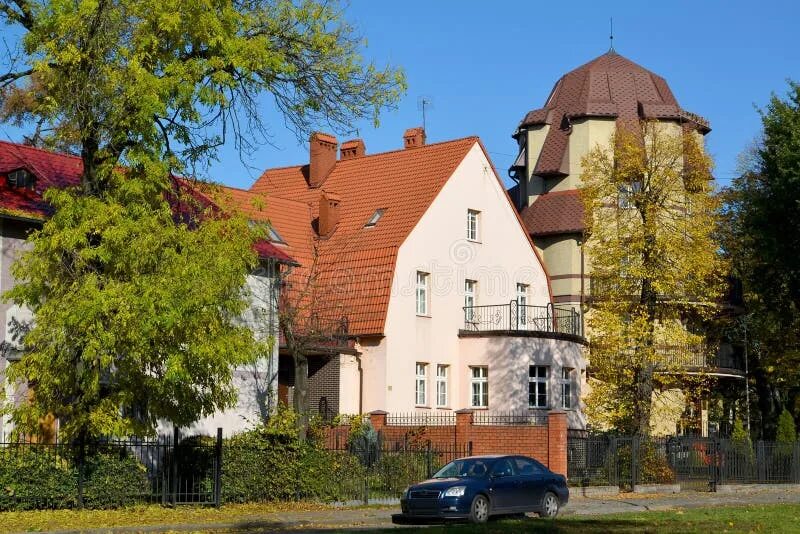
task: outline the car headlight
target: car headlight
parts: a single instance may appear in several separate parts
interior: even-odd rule
[[[443,496],[446,497],[459,497],[465,495],[466,486],[455,486],[446,490]]]

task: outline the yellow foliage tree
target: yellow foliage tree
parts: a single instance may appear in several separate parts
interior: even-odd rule
[[[704,366],[704,355],[713,350],[706,342],[702,325],[713,316],[722,291],[723,266],[713,235],[718,205],[712,188],[711,159],[705,154],[698,134],[665,122],[641,121],[638,128],[619,128],[608,146],[597,146],[583,158],[582,191],[587,227],[586,246],[591,265],[592,298],[586,325],[591,341],[591,374],[597,380],[587,401],[589,415],[621,430],[647,435],[650,431],[652,394],[657,386],[699,388],[704,380],[691,380],[681,370]]]

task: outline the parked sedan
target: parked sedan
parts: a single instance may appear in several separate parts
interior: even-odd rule
[[[556,516],[561,506],[567,503],[569,495],[565,477],[554,473],[537,461],[524,456],[510,455],[506,456],[477,456],[458,459],[447,464],[430,479],[405,489],[401,501],[402,514],[393,515],[393,522],[401,522],[417,518],[468,519],[476,523],[486,522],[491,515],[498,515],[537,512],[541,517],[552,518]]]

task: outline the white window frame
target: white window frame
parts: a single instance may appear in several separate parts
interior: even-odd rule
[[[480,211],[472,209],[468,209],[467,214],[467,240],[469,241],[478,242],[480,239]]]
[[[415,406],[427,406],[427,374],[428,364],[424,362],[415,362]]]
[[[488,368],[487,366],[470,366],[470,405],[474,408],[488,408],[489,397]]]
[[[429,286],[430,274],[422,271],[416,271],[416,314],[420,316],[429,316]]]
[[[537,365],[530,365],[528,377],[529,386],[528,393],[528,402],[529,408],[540,409],[548,408],[550,403],[549,394],[550,393],[547,384],[550,372],[549,366]],[[531,387],[533,390],[534,402],[531,404]],[[540,404],[540,397],[544,394],[544,404]],[[540,376],[540,369],[544,369],[544,376]]]
[[[449,365],[438,364],[436,371],[436,403],[437,407],[447,407],[449,402],[448,395],[448,383]]]
[[[573,376],[574,368],[563,367],[560,381],[561,387],[561,405],[562,409],[573,409]]]
[[[477,304],[476,297],[477,299],[477,286],[478,282],[474,280],[465,279],[464,290],[464,297],[465,315],[466,321],[470,322],[473,321],[474,315],[474,308]]]

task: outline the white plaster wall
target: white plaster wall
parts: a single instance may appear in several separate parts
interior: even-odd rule
[[[199,420],[188,428],[181,428],[182,435],[202,434],[211,436],[216,435],[216,429],[221,426],[224,435],[228,436],[249,428],[272,412],[277,401],[278,344],[274,341],[271,348],[271,354],[252,363],[235,369],[233,373],[233,382],[238,392],[237,406],[224,411],[219,411],[212,415]],[[265,340],[277,334],[277,300],[272,292],[275,282],[273,275],[265,270],[260,270],[248,276],[246,290],[251,303],[241,320],[250,327],[258,340]],[[172,426],[167,422],[162,422],[159,427],[159,433],[170,433]]]
[[[341,354],[339,360],[340,369],[339,388],[339,413],[344,414],[358,414],[360,409],[359,402],[360,380],[358,366],[358,359],[355,355]]]
[[[580,408],[581,378],[586,367],[580,344],[570,341],[540,338],[505,336],[490,337],[465,337],[460,340],[460,356],[464,368],[461,382],[463,386],[459,391],[459,404],[466,407],[470,404],[470,385],[469,366],[486,366],[488,370],[489,396],[488,410],[495,412],[523,412],[528,410],[529,365],[550,366],[548,382],[549,409],[562,409],[561,386],[560,378],[562,369],[566,367],[573,369],[572,384],[572,408],[567,410],[568,428],[585,428],[585,418]]]
[[[28,309],[3,300],[1,296],[4,292],[10,289],[17,283],[11,273],[11,265],[28,246],[25,240],[26,233],[30,228],[30,224],[19,221],[0,218],[0,342],[6,342],[16,345],[12,340],[9,325],[12,318],[22,321],[31,320],[31,313]],[[5,381],[5,370],[9,363],[0,355],[0,397],[5,396],[4,402],[15,402],[25,396],[25,388],[17,389]],[[0,439],[9,434],[12,429],[9,417],[3,415],[0,419]]]
[[[386,395],[392,391],[387,371],[387,348],[390,340],[386,337],[380,339],[372,338],[362,340],[356,347],[361,353],[363,380],[363,412],[368,413],[375,410],[386,410]],[[387,328],[390,323],[387,316]],[[343,409],[340,413],[346,413]]]
[[[516,297],[516,283],[529,284],[529,304],[543,306],[550,302],[546,276],[505,192],[480,146],[476,142],[399,250],[385,330],[385,362],[374,362],[367,366],[368,356],[364,355],[366,405],[365,411],[378,408],[391,412],[415,411],[414,384],[416,362],[428,362],[429,405],[435,410],[434,396],[436,364],[449,365],[449,409],[463,408],[460,395],[465,377],[466,364],[460,356],[459,329],[463,328],[464,279],[478,281],[477,305],[506,304]],[[430,272],[429,317],[416,316],[416,271]],[[466,241],[467,209],[481,211],[479,243]]]

